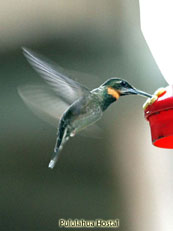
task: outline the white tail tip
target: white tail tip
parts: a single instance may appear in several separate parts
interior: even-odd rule
[[[53,169],[55,165],[55,161],[53,160],[51,160],[48,166],[49,168]]]

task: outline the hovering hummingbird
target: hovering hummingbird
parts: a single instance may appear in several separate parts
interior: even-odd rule
[[[114,77],[107,80],[97,88],[90,91],[88,88],[64,75],[58,71],[58,69],[50,64],[34,52],[27,49],[23,48],[24,55],[33,67],[48,84],[50,88],[33,86],[19,87],[18,90],[19,94],[26,104],[32,109],[37,110],[37,114],[43,111],[48,117],[52,117],[56,119],[59,117],[59,124],[55,148],[48,167],[53,169],[57,161],[61,149],[68,140],[82,130],[93,124],[101,118],[103,113],[111,104],[119,99],[119,97],[129,95],[139,95],[151,98],[151,95],[142,91],[138,90],[126,81],[122,79]],[[63,114],[59,114],[63,111]]]

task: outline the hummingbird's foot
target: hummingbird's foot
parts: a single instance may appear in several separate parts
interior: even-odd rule
[[[70,137],[74,137],[76,135],[75,131],[74,131],[70,133]]]
[[[144,110],[150,105],[154,103],[158,98],[160,96],[166,92],[165,88],[160,88],[156,90],[153,95],[152,98],[148,98],[146,102],[143,104],[143,108]]]

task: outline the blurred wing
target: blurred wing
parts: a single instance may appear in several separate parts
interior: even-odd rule
[[[20,96],[26,104],[33,112],[35,114],[40,118],[52,125],[56,127],[58,126],[58,121],[61,117],[64,112],[69,106],[69,105],[64,102],[53,93],[49,88],[50,87],[39,85],[26,85],[24,86],[18,87],[18,92]]]
[[[60,73],[56,66],[52,64],[47,60],[34,52],[31,51],[25,48],[23,48],[23,50],[24,54],[28,61],[32,66],[41,76],[52,88],[56,94],[66,102],[69,104],[73,103],[75,100],[84,95],[89,94],[89,90],[84,86],[77,82]]]
[[[47,122],[51,125],[57,128],[58,126],[58,122],[60,119],[65,110],[69,107],[69,105],[56,96],[56,95],[48,86],[42,85],[23,85],[25,86],[18,87],[18,92],[20,96],[28,107],[30,108],[33,113],[43,120]],[[91,126],[90,126],[79,133],[79,135],[94,138],[102,138],[102,136],[103,132],[101,128],[95,124]]]

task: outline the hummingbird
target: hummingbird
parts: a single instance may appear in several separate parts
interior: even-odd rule
[[[48,167],[53,169],[58,159],[60,151],[68,140],[84,129],[100,120],[104,112],[110,105],[118,100],[121,96],[134,95],[140,95],[151,99],[152,95],[137,89],[125,80],[120,78],[114,77],[108,79],[97,88],[90,90],[87,87],[59,72],[58,68],[50,63],[48,60],[28,49],[23,48],[23,52],[28,61],[31,65],[40,75],[47,84],[48,87],[42,87],[33,85],[29,86],[19,87],[18,92],[21,97],[28,106],[39,114],[46,114],[47,117],[57,119],[59,118],[59,123],[55,147],[50,161]]]

